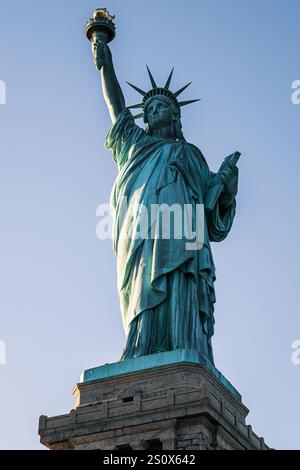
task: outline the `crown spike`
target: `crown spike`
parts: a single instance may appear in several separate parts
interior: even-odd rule
[[[140,118],[144,116],[144,113],[143,112],[138,114],[132,117],[135,118],[133,119],[137,119]]]
[[[142,108],[142,103],[140,103],[138,104],[133,105],[126,107],[129,109],[133,109]]]
[[[154,79],[152,74],[148,66],[149,65],[146,65],[148,73],[151,83],[151,84],[153,88],[157,88],[157,86]]]
[[[165,89],[169,90],[169,88],[171,81],[174,69],[174,67],[173,67],[170,74],[164,87]]]
[[[134,85],[128,82],[125,82],[129,85],[139,93],[143,96],[146,96],[147,93]]]
[[[178,103],[180,107],[196,102],[202,100],[200,99],[193,99],[195,100],[191,100],[183,101]]]
[[[179,96],[188,86],[191,86],[189,85],[193,82],[189,82],[188,84],[184,86],[176,92],[174,94],[175,97]]]

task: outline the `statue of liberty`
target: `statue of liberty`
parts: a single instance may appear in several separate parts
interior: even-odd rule
[[[208,361],[214,364],[211,340],[214,332],[215,270],[210,243],[223,241],[231,229],[235,213],[238,176],[237,160],[240,154],[236,152],[225,159],[217,173],[212,172],[199,149],[185,140],[181,122],[181,107],[198,100],[178,101],[178,97],[188,85],[175,92],[170,91],[173,69],[163,88],[158,86],[147,67],[152,89],[146,92],[130,84],[142,97],[141,103],[126,108],[124,96],[115,73],[110,49],[104,41],[94,40],[92,45],[96,67],[101,71],[102,89],[113,125],[107,136],[106,147],[111,150],[119,171],[111,193],[111,207],[114,225],[114,248],[117,260],[118,289],[123,322],[126,334],[126,341],[120,360],[179,349],[196,350]],[[163,237],[138,237],[137,232],[141,222],[141,212],[136,208],[142,205],[150,211],[152,206],[163,204],[170,207],[175,204],[180,206],[189,205],[192,209],[192,220],[195,225],[197,204],[204,207],[202,248],[187,249],[187,238],[171,236],[168,240]],[[136,117],[142,117],[146,127],[141,129],[135,122]],[[140,108],[141,112],[135,117],[131,112],[131,108]],[[126,213],[121,207],[125,197],[127,202]]]

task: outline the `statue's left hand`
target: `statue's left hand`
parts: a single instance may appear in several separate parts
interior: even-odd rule
[[[218,173],[220,179],[224,186],[224,189],[222,193],[221,201],[220,201],[223,206],[227,206],[232,203],[237,193],[238,189],[238,167],[235,165],[229,165],[221,167]]]

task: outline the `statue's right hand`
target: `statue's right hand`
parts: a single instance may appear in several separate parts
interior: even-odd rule
[[[94,57],[94,62],[97,69],[97,70],[101,70],[102,66],[111,63],[112,59],[111,51],[106,43],[97,39],[95,39],[92,43],[92,49]]]

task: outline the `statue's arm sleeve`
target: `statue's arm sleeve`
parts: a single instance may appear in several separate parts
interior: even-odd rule
[[[225,206],[222,202],[223,195],[222,191],[223,187],[219,186],[217,182],[214,185],[213,181],[216,180],[216,173],[210,172],[208,176],[208,180],[205,205],[206,209],[206,213],[207,227],[210,241],[218,242],[224,240],[230,231],[232,226],[236,210],[236,200],[235,197],[230,204]]]
[[[145,133],[143,129],[136,125],[133,117],[130,111],[126,107],[118,116],[116,121],[110,130],[107,136],[105,145],[108,149],[112,150],[113,158],[116,163],[120,169],[127,161],[130,157],[132,153],[132,149],[134,145],[142,138]]]

